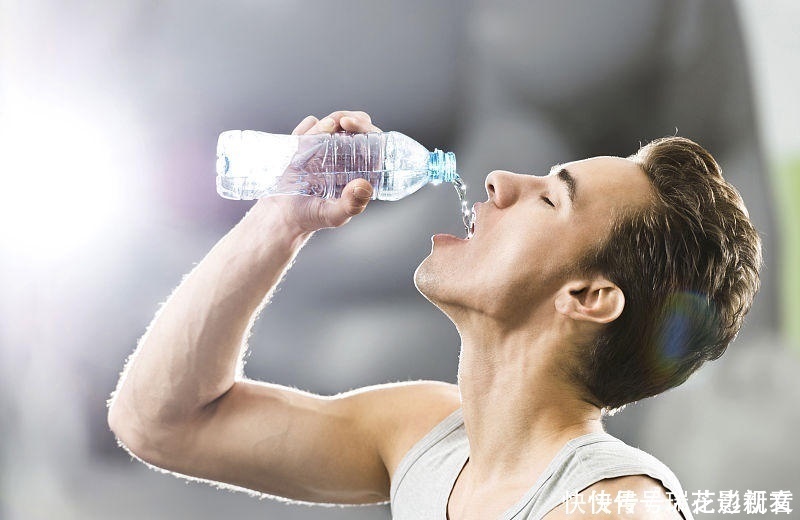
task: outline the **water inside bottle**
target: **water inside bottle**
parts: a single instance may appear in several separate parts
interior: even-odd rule
[[[457,173],[455,179],[452,181],[459,198],[460,202],[462,221],[466,230],[466,238],[472,238],[472,226],[474,218],[472,210],[469,205],[466,195],[467,185]]]

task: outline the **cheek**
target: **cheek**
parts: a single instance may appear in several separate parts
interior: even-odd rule
[[[554,227],[549,229],[539,230],[525,234],[519,233],[500,243],[494,244],[492,256],[497,276],[502,276],[508,283],[521,288],[540,288],[550,282],[559,274],[575,259],[571,258],[574,238]]]
[[[559,229],[554,226],[542,226],[544,225],[523,232],[519,232],[507,237],[505,241],[505,249],[519,261],[524,262],[533,261],[540,264],[548,258],[564,241],[563,233]]]

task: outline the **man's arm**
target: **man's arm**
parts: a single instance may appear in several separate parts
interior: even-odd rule
[[[366,502],[385,499],[388,491],[387,465],[397,457],[384,445],[391,439],[403,444],[404,434],[391,430],[405,427],[397,420],[412,409],[399,403],[410,396],[419,401],[421,392],[431,397],[420,420],[410,419],[411,431],[423,430],[457,406],[451,385],[401,385],[327,399],[284,387],[244,380],[236,374],[246,335],[260,308],[311,234],[319,228],[340,226],[365,209],[371,194],[371,185],[361,178],[346,186],[342,198],[334,201],[308,197],[275,196],[260,200],[180,284],[156,316],[124,370],[110,404],[108,419],[110,427],[127,448],[146,462],[175,472],[229,483],[290,498],[313,501]],[[326,122],[306,117],[294,133],[316,133],[343,130],[354,132],[377,131],[365,113],[337,112]],[[396,416],[384,412],[385,405],[395,406]]]
[[[366,388],[329,398],[317,396],[281,386],[251,381],[237,381],[231,390],[206,409],[191,422],[184,425],[160,446],[145,446],[131,450],[146,462],[177,473],[233,485],[285,498],[309,502],[349,504],[379,503],[389,500],[390,478],[406,451],[436,424],[460,406],[457,386],[436,382],[399,383]]]

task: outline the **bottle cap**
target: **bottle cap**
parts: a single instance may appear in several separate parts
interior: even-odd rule
[[[428,164],[428,169],[431,175],[432,180],[432,184],[438,184],[442,182],[451,182],[457,178],[456,167],[456,160],[454,152],[444,152],[438,149],[430,153]]]

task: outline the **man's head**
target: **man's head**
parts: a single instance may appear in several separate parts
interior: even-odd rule
[[[604,243],[587,254],[582,261],[581,271],[602,273],[621,288],[626,298],[626,305],[619,318],[610,323],[587,345],[588,351],[575,372],[576,378],[585,384],[596,404],[610,411],[681,384],[706,361],[719,358],[736,335],[758,289],[761,260],[761,242],[738,192],[722,178],[720,167],[705,149],[687,138],[669,137],[650,142],[631,157],[646,174],[653,188],[654,202],[617,220]]]
[[[680,384],[706,360],[718,358],[738,330],[757,288],[761,244],[737,192],[721,178],[718,165],[702,147],[686,139],[675,137],[654,141],[629,158],[599,157],[557,166],[545,177],[494,171],[486,179],[488,202],[476,205],[475,235],[467,241],[445,236],[435,237],[432,254],[418,267],[415,280],[420,291],[461,326],[465,322],[511,330],[528,329],[538,336],[551,335],[558,344],[568,337],[573,354],[567,372],[589,401],[609,411]]]

